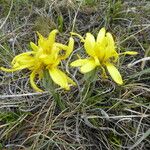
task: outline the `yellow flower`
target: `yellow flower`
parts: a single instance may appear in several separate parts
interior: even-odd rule
[[[34,50],[32,51],[23,53],[16,56],[14,58],[11,63],[12,67],[13,68],[8,69],[3,67],[1,67],[1,70],[8,72],[12,72],[23,69],[27,68],[27,69],[31,70],[30,79],[31,86],[37,91],[41,92],[43,91],[39,88],[37,86],[34,81],[37,76],[39,79],[43,78],[43,74],[44,70],[48,69],[50,75],[53,81],[61,87],[67,89],[65,90],[69,90],[70,88],[69,84],[71,83],[71,84],[75,85],[75,84],[71,78],[70,78],[63,72],[58,68],[59,63],[60,65],[61,60],[65,59],[69,56],[73,49],[74,45],[74,41],[72,37],[70,37],[68,45],[64,45],[60,43],[55,42],[56,33],[58,32],[57,30],[53,30],[49,35],[48,38],[43,37],[40,33],[37,33],[39,37],[38,44],[39,45],[37,45],[32,42],[30,42],[31,48]]]
[[[102,75],[106,77],[105,67],[108,71],[113,80],[117,83],[121,85],[123,82],[122,78],[118,70],[114,65],[115,62],[117,61],[120,54],[117,53],[115,49],[115,45],[114,40],[111,34],[112,33],[107,32],[107,34],[105,28],[102,28],[99,32],[96,40],[94,37],[91,33],[86,33],[86,35],[85,39],[78,34],[76,33],[71,33],[72,35],[76,35],[80,38],[83,43],[84,41],[84,47],[86,51],[86,52],[90,57],[83,59],[81,59],[81,58],[71,63],[71,66],[76,67],[80,67],[80,71],[83,73],[85,73],[89,72],[97,67],[99,67],[101,68],[103,72]],[[131,51],[127,51],[124,53],[120,53],[122,54],[126,54],[133,55],[137,54],[137,52]]]

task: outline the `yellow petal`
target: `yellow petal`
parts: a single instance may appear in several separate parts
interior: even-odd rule
[[[104,27],[102,28],[101,28],[99,32],[97,37],[96,42],[99,43],[103,42],[103,40],[105,36],[106,31]]]
[[[55,43],[56,47],[58,47],[60,52],[59,54],[60,54],[59,58],[61,59],[65,59],[70,55],[73,50],[74,46],[74,39],[71,37],[70,37],[68,46],[60,43]],[[61,50],[65,51],[63,55],[61,55]]]
[[[70,55],[73,50],[74,46],[74,40],[71,36],[69,39],[69,43],[67,47],[66,45],[59,43],[55,43],[55,44],[59,49],[64,50],[65,50],[65,52],[63,53],[66,53],[61,56],[58,57],[61,59],[65,59]]]
[[[107,75],[105,69],[102,65],[101,67],[102,71],[102,78],[106,79],[107,78],[109,77]]]
[[[35,52],[38,51],[39,47],[35,44],[36,43],[30,42],[30,45],[34,52],[35,50]]]
[[[60,60],[59,61],[59,63],[57,57],[56,55],[51,55],[41,54],[39,57],[39,62],[44,63],[46,65],[53,65],[57,64],[58,65],[59,64]]]
[[[69,39],[68,47],[66,52],[63,58],[64,59],[66,59],[68,56],[69,58],[69,56],[73,50],[74,46],[74,40],[71,36]]]
[[[10,71],[15,71],[27,68],[30,69],[32,69],[30,68],[35,66],[35,64],[36,60],[34,56],[34,53],[28,52],[24,53],[23,53],[19,55],[18,55],[13,59],[11,63],[12,65],[12,69],[7,69],[6,71],[12,72]]]
[[[8,68],[0,67],[0,70],[7,72],[13,72],[26,68],[27,67],[22,66],[21,69],[19,68],[21,67],[13,68],[8,69],[10,68]]]
[[[58,30],[56,29],[54,30],[52,30],[49,35],[48,38],[49,44],[51,48],[52,46],[55,42],[56,35],[58,32]]]
[[[106,60],[113,57],[116,61],[118,58],[118,54],[115,49],[115,43],[113,38],[111,34],[110,33],[106,33],[107,47],[106,45],[105,52],[106,50],[105,54],[104,61],[108,61]]]
[[[55,46],[59,48],[60,49],[62,49],[66,51],[68,47],[69,46],[59,43],[55,43]]]
[[[89,55],[93,57],[95,56],[95,51],[94,50],[95,44],[95,40],[94,36],[90,33],[87,33],[86,36],[84,46],[87,53]]]
[[[52,45],[54,46],[52,47],[50,55],[54,58],[57,59],[59,54],[60,50],[56,45],[56,43]]]
[[[89,59],[91,60],[87,60],[89,61],[81,67],[80,70],[82,73],[86,73],[91,71],[92,70],[96,68],[97,64],[96,64],[94,59]]]
[[[14,72],[14,70],[13,69],[3,68],[5,67],[0,67],[0,70],[7,72]]]
[[[39,88],[37,86],[34,81],[36,74],[34,70],[30,75],[30,83],[33,89],[38,92],[42,92],[44,91]]]
[[[67,90],[71,89],[70,88],[68,84],[67,77],[67,75],[57,68],[50,68],[49,71],[51,77],[53,81],[61,87],[66,89]]]
[[[139,53],[135,51],[127,51],[122,54],[134,55],[137,55]]]
[[[52,65],[52,67],[57,67],[60,63],[61,61],[58,57]]]
[[[20,66],[18,65],[23,65],[34,66],[35,64],[35,60],[36,62],[35,58],[29,57],[20,57],[22,58],[18,58],[15,62],[12,63],[13,67]]]
[[[50,56],[45,54],[41,54],[39,57],[39,61],[42,63],[46,64],[47,65],[52,63],[53,59],[51,55]]]
[[[76,84],[72,79],[67,76],[66,76],[68,83],[71,83],[72,85],[76,85]]]
[[[29,64],[19,65],[20,64],[16,65],[16,67],[10,68],[10,69],[2,67],[0,68],[2,71],[9,72],[14,72],[19,70],[26,69],[26,68],[31,69],[29,68],[33,66]]]
[[[97,56],[99,57],[102,62],[104,58],[106,53],[106,48],[107,44],[106,35],[105,37],[106,32],[105,28],[101,28],[97,36],[95,47],[95,51]]]
[[[115,43],[113,38],[111,34],[112,33],[107,32],[109,33],[106,33],[106,37],[108,41],[108,45],[113,49],[115,48]]]
[[[35,52],[31,51],[33,52],[28,52],[22,53],[14,57],[14,58],[11,63],[12,65],[16,62],[18,61],[27,60],[27,61],[33,59],[33,56],[31,56],[35,54]]]
[[[45,39],[38,31],[37,33],[39,37],[38,42],[38,46],[42,47],[43,42]]]
[[[106,66],[108,71],[112,78],[116,83],[121,85],[122,84],[123,84],[122,78],[118,70],[114,65],[110,63],[106,63]]]
[[[38,31],[36,32],[39,37],[39,39],[43,39],[44,37],[42,35],[42,33],[41,35]]]
[[[97,56],[95,57],[94,58],[95,62],[98,67],[100,64],[100,62]]]
[[[96,42],[95,46],[94,50],[95,48],[96,56],[101,60],[99,61],[104,61],[104,59],[108,52],[107,52],[106,48],[108,44],[107,45],[107,40],[105,36],[101,42]]]
[[[84,42],[85,41],[83,37],[77,33],[73,32],[70,32],[70,34],[74,36],[78,36],[81,40],[81,42]]]
[[[70,65],[70,66],[75,67],[83,66],[85,64],[90,60],[87,59],[80,59],[73,61]]]

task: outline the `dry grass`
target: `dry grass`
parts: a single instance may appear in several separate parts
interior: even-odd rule
[[[74,78],[78,86],[73,88],[68,92],[58,89],[59,94],[67,107],[63,112],[56,105],[52,97],[48,92],[42,93],[35,93],[30,86],[28,76],[29,72],[26,70],[10,74],[0,71],[0,149],[27,150],[91,150],[95,149],[98,150],[148,150],[150,147],[150,89],[150,61],[144,59],[144,61],[128,66],[128,64],[132,63],[139,59],[150,56],[150,2],[145,0],[128,0],[124,1],[120,0],[85,0],[81,2],[81,0],[42,0],[14,0],[10,2],[9,0],[0,0],[0,62],[1,66],[10,66],[10,62],[14,56],[22,52],[30,50],[29,41],[37,41],[36,30],[46,36],[53,28],[58,28],[60,32],[59,34],[61,42],[65,42],[68,37],[70,31],[75,31],[83,35],[89,31],[96,34],[101,27],[105,26],[113,35],[117,44],[117,51],[135,50],[139,53],[137,56],[127,57],[122,56],[119,61],[119,69],[125,81],[125,85],[119,87],[109,79],[103,80],[99,77],[92,80],[85,75],[84,80],[81,74],[74,68],[69,69],[65,68],[68,73]],[[76,38],[76,49],[67,61],[63,63],[68,64],[76,58],[76,54],[82,49],[82,46]],[[81,56],[85,55],[81,51]]]

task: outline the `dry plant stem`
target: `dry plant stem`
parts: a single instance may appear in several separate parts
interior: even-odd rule
[[[141,62],[145,61],[150,60],[150,57],[147,57],[140,59],[136,61],[133,63],[128,64],[128,67],[132,67],[138,63]]]
[[[37,92],[39,93],[35,92],[37,93],[32,93],[20,94],[6,95],[0,95],[0,99],[11,98],[21,97],[30,96],[40,95],[47,94],[49,92],[47,91],[45,92]]]
[[[13,5],[13,0],[11,1],[11,5],[8,13],[3,23],[1,24],[0,29],[2,29],[2,28],[5,24],[10,15]]]
[[[94,116],[89,116],[87,117],[88,119],[93,118],[102,118],[115,119],[116,120],[122,118],[134,118],[132,117],[137,118],[141,118],[142,116],[142,118],[146,117],[150,117],[150,114],[144,114],[140,115],[130,115],[122,116],[124,115],[116,116],[111,116],[107,117],[103,116],[105,117],[101,116],[97,116],[93,115]]]
[[[75,14],[73,21],[72,29],[72,33],[74,31],[76,19],[81,5],[82,5],[82,1],[81,1],[76,13]]]
[[[150,55],[148,55],[150,52],[150,45],[147,50],[145,52],[144,58],[148,56]],[[146,64],[146,61],[143,61],[141,64],[141,69],[143,70]]]
[[[150,26],[150,24],[147,25],[147,26],[133,34],[129,36],[125,39],[120,42],[119,44],[121,44],[125,42],[127,40],[141,32],[149,28]]]

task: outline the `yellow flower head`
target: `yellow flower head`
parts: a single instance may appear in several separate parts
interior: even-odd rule
[[[103,72],[103,76],[106,76],[105,69],[106,68],[114,81],[119,84],[123,84],[122,78],[118,70],[113,64],[117,61],[120,54],[117,53],[115,49],[115,43],[111,33],[107,32],[107,34],[105,28],[102,28],[99,32],[96,39],[95,38],[91,33],[86,33],[86,35],[85,39],[78,34],[76,33],[72,33],[72,35],[76,35],[80,38],[83,43],[84,41],[84,47],[86,51],[86,53],[91,57],[89,57],[85,59],[79,59],[71,63],[71,66],[76,67],[81,67],[80,70],[82,73],[86,73],[89,72],[94,69],[98,66],[101,67],[101,68]],[[128,54],[133,55],[137,54],[137,52],[129,51],[126,52],[121,54]]]
[[[8,72],[12,72],[23,69],[27,68],[27,69],[31,70],[30,79],[31,86],[37,91],[42,92],[42,90],[38,88],[34,81],[35,78],[38,74],[38,78],[41,79],[43,76],[43,71],[46,69],[48,69],[50,75],[53,81],[60,86],[65,89],[68,90],[70,89],[69,84],[70,83],[74,85],[75,83],[63,72],[58,68],[58,66],[61,61],[61,60],[65,59],[69,56],[73,49],[74,45],[74,41],[72,37],[70,37],[68,45],[64,45],[60,43],[55,42],[56,33],[58,32],[57,30],[53,30],[49,35],[48,38],[43,37],[40,33],[37,33],[39,37],[38,44],[39,45],[37,45],[32,42],[30,42],[31,48],[34,50],[32,51],[23,53],[16,56],[14,58],[12,61],[12,68],[10,69],[6,69],[8,68],[1,67],[1,70]]]

